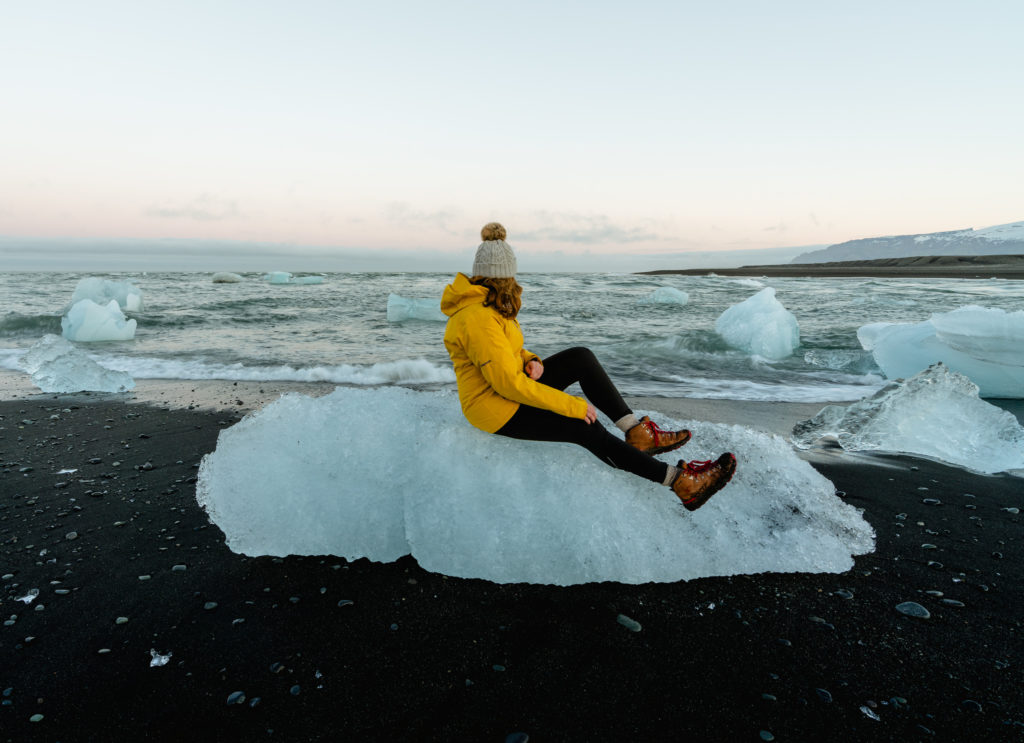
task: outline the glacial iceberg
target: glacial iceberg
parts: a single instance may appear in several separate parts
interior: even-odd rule
[[[861,326],[856,334],[864,350],[871,351],[877,364],[889,379],[910,377],[936,362],[941,362],[951,369],[967,376],[978,386],[983,397],[1024,397],[1024,311],[1007,312],[1001,309],[987,308],[971,305],[950,312],[933,314],[929,320],[918,323],[875,323]]]
[[[715,331],[733,348],[776,361],[789,356],[800,343],[799,327],[796,318],[775,297],[775,288],[766,287],[748,299],[725,310],[716,321]]]
[[[61,320],[62,334],[66,339],[83,342],[129,340],[134,338],[137,323],[135,319],[127,320],[116,299],[112,299],[105,305],[98,304],[90,299],[83,299],[76,302]]]
[[[689,298],[687,292],[671,287],[662,286],[655,289],[647,295],[637,300],[637,304],[666,304],[685,305]]]
[[[438,298],[407,298],[390,292],[387,301],[387,321],[392,322],[402,322],[410,319],[415,320],[446,322],[448,318],[440,310],[440,303]]]
[[[244,278],[238,274],[230,272],[218,272],[212,275],[212,283],[239,283],[244,281]]]
[[[142,291],[131,283],[101,279],[97,277],[87,277],[81,279],[74,290],[71,302],[72,306],[84,299],[88,299],[101,306],[106,306],[112,300],[116,301],[120,309],[132,312],[143,310]]]
[[[320,275],[312,275],[297,277],[288,272],[271,272],[262,277],[271,284],[291,284],[298,285],[319,284],[324,283],[325,279]]]
[[[201,461],[196,498],[236,552],[249,555],[326,554],[388,562],[411,553],[425,569],[454,576],[564,585],[596,581],[632,583],[676,581],[706,576],[767,572],[842,572],[852,567],[853,557],[873,550],[874,532],[855,508],[839,500],[831,483],[798,457],[784,439],[736,426],[687,422],[695,437],[687,447],[687,458],[710,458],[727,449],[736,453],[740,464],[733,482],[699,511],[687,513],[668,489],[607,466],[581,448],[568,444],[519,441],[481,433],[464,420],[454,391],[425,392],[399,388],[367,389],[338,388],[333,394],[316,399],[288,393],[220,434],[216,450]],[[395,426],[359,426],[371,409],[377,417],[401,424],[401,446],[395,449]],[[672,429],[685,425],[659,415],[659,422]]]
[[[893,382],[871,396],[848,406],[827,405],[814,418],[798,423],[793,432],[793,441],[796,446],[809,447],[823,437],[834,437],[844,450],[911,454],[937,460],[986,474],[1024,469],[1024,429],[1013,415],[980,399],[977,386],[964,375],[950,370],[940,363],[934,365],[905,381]]]
[[[131,390],[136,386],[130,375],[122,371],[110,370],[97,363],[85,353],[60,336],[48,334],[32,346],[21,359],[21,365],[31,376],[33,383],[45,393],[66,393],[82,391],[119,392]]]

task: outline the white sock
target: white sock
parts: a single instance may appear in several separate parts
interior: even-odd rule
[[[662,484],[666,486],[671,486],[674,480],[679,473],[679,469],[675,466],[671,465],[667,465],[667,470],[665,479]]]
[[[616,428],[624,432],[626,432],[640,423],[634,413],[630,413],[615,421]]]

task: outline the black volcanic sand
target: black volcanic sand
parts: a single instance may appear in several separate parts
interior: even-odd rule
[[[926,461],[886,457],[876,466],[842,456],[814,464],[878,530],[878,548],[845,574],[768,574],[633,586],[610,583],[575,586],[503,585],[426,573],[410,557],[388,565],[326,557],[248,558],[231,553],[194,500],[198,462],[241,413],[165,408],[78,396],[0,402],[0,567],[4,625],[0,625],[0,739],[15,741],[260,740],[509,741],[771,740],[1020,741],[1024,735],[1020,516],[1003,509],[1024,506],[1019,478],[983,477]],[[932,614],[928,619],[905,617],[894,608],[903,601],[917,601]],[[173,654],[166,666],[150,667],[151,650]],[[637,633],[617,621],[621,614],[641,623]],[[16,600],[32,589],[40,593],[31,605]],[[227,704],[233,692],[244,692],[244,702]]]
[[[834,261],[822,263],[798,263],[744,266],[737,268],[667,269],[639,272],[648,275],[678,274],[687,275],[707,275],[711,273],[724,276],[791,277],[812,278],[872,277],[879,278],[937,278],[982,279],[997,278],[1015,280],[1024,279],[1024,255],[944,255],[940,256],[920,256],[866,260]]]

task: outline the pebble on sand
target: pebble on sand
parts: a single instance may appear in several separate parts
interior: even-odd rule
[[[623,614],[619,614],[617,618],[618,623],[633,632],[640,632],[642,628],[641,624],[635,620]]]
[[[908,601],[899,604],[895,607],[897,611],[905,615],[917,618],[927,619],[931,616],[929,611],[921,605],[915,602]]]

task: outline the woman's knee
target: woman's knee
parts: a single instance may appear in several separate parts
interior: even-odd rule
[[[587,363],[597,363],[596,355],[587,347],[583,346],[578,346],[567,349],[566,353],[572,355],[577,361]]]

